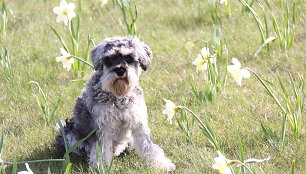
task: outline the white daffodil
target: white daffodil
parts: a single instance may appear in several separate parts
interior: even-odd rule
[[[102,7],[106,5],[108,1],[109,0],[99,0],[103,3],[101,5]]]
[[[208,61],[203,59],[201,55],[199,53],[198,57],[191,63],[194,64],[196,67],[197,71],[203,71],[207,70],[207,65]]]
[[[56,61],[58,62],[62,62],[64,68],[68,70],[68,71],[70,70],[73,63],[74,63],[74,59],[73,56],[72,56],[66,51],[62,48],[60,48],[60,49],[62,56],[56,57]]]
[[[56,23],[57,21],[58,23],[63,21],[67,26],[68,24],[68,23],[72,18],[76,17],[76,13],[74,11],[75,8],[75,4],[74,3],[70,3],[68,4],[65,0],[61,0],[60,4],[61,5],[53,8],[53,12],[58,15],[56,19]]]
[[[29,163],[25,163],[25,165],[27,169],[27,171],[16,172],[18,173],[16,174],[34,174],[30,168],[28,164]]]
[[[165,108],[162,112],[162,113],[167,115],[168,116],[167,120],[171,123],[169,124],[172,124],[172,119],[177,109],[179,108],[176,104],[169,100],[165,99],[164,98],[165,103],[166,101]]]
[[[185,47],[189,52],[195,45],[195,41],[188,41],[187,43],[186,41]]]
[[[201,55],[202,55],[204,59],[208,59],[210,55],[210,52],[208,47],[205,47],[201,49]]]
[[[215,58],[210,58],[210,52],[208,47],[205,47],[201,49],[201,54],[198,54],[197,58],[192,62],[196,67],[197,71],[203,71],[207,70],[208,64],[208,60],[212,61],[210,62],[215,64],[216,60]]]
[[[224,157],[220,151],[217,151],[218,155],[218,157],[214,158],[215,163],[212,167],[215,169],[219,170],[220,174],[232,174],[232,172],[230,168],[227,164],[227,159],[226,161],[225,155]]]
[[[241,83],[243,78],[250,78],[250,72],[246,69],[241,69],[241,64],[238,60],[237,58],[232,58],[232,61],[233,65],[231,65],[227,66],[227,69],[230,74],[231,74],[234,79],[238,84],[239,86],[243,85]]]
[[[220,0],[220,4],[223,4],[228,5],[228,1],[226,0]]]

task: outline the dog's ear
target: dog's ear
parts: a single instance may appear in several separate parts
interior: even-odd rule
[[[98,45],[93,48],[91,52],[91,59],[94,65],[95,70],[98,70],[101,66],[102,68],[102,58],[104,51],[103,52],[105,44],[102,43]]]
[[[151,49],[146,44],[142,43],[140,45],[140,50],[138,50],[140,65],[143,70],[146,71],[148,67],[151,62],[152,57],[153,57]]]

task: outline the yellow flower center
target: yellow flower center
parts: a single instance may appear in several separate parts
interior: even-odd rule
[[[68,16],[68,10],[66,9],[62,11],[62,15],[64,16]]]

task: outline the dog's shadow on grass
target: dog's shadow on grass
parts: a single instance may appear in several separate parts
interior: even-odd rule
[[[38,163],[29,163],[30,167],[34,173],[44,174],[48,174],[48,170],[50,170],[52,174],[55,173],[61,174],[65,172],[64,163],[65,162],[42,162]],[[63,159],[62,155],[58,153],[54,147],[46,147],[48,148],[35,150],[26,158],[24,159],[20,159],[17,161],[27,161],[47,159]],[[113,159],[113,168],[115,163],[116,163],[123,166],[122,169],[120,168],[119,170],[125,170],[128,168],[135,168],[140,167],[134,165],[135,160],[139,160],[138,157],[133,150],[126,150],[123,152],[118,156]],[[96,170],[91,167],[88,163],[88,159],[87,159],[86,155],[76,155],[72,153],[70,155],[70,161],[73,165],[73,170],[74,172],[91,173]],[[26,171],[26,169],[25,165],[21,164],[20,164],[17,171]],[[11,168],[8,170],[11,171]]]
[[[65,172],[64,164],[64,160],[63,162],[59,161],[60,162],[45,162],[33,163],[29,163],[30,167],[33,172],[33,173],[46,174],[48,173],[48,170],[50,170],[52,174],[55,173],[59,173],[60,174]],[[27,158],[23,159],[19,159],[18,161],[29,161],[46,159],[63,159],[63,155],[59,154],[54,147],[50,147],[49,148],[34,150]],[[73,163],[73,171],[81,171],[84,173],[88,173],[90,169],[87,159],[85,155],[79,156],[81,155],[76,155],[71,153],[70,156],[70,162]],[[18,170],[16,171],[26,171],[26,169],[25,165],[21,164],[18,165]]]

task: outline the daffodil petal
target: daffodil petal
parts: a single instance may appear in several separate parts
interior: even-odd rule
[[[250,78],[250,72],[246,69],[241,69],[241,75],[245,78]]]
[[[61,23],[59,22],[63,21],[61,16],[57,16],[56,21],[57,23]]]
[[[215,163],[212,167],[214,169],[218,169],[218,167]]]
[[[28,163],[25,163],[25,165],[27,169],[30,173],[33,173],[31,169],[30,168]]]
[[[205,47],[201,49],[201,54],[204,58],[208,58],[210,54],[209,48],[207,47]]]
[[[239,86],[242,86],[242,76],[241,76],[236,79],[235,80]]]
[[[232,58],[232,62],[234,65],[235,66],[238,68],[241,68],[241,64],[238,60],[237,58]]]
[[[64,60],[64,56],[59,56],[61,57],[56,57],[56,62],[60,62]]]
[[[76,9],[75,8],[75,4],[74,3],[70,3],[67,5],[67,9],[68,8],[72,10]]]
[[[67,2],[65,0],[61,0],[60,5],[60,7],[64,7],[67,6]]]
[[[216,58],[210,58],[211,63],[214,64],[218,61],[217,60]]]
[[[55,7],[54,6],[53,11],[55,14],[60,14],[61,8],[59,7]]]
[[[66,49],[61,48],[60,47],[60,51],[63,56],[71,55],[65,50]]]

